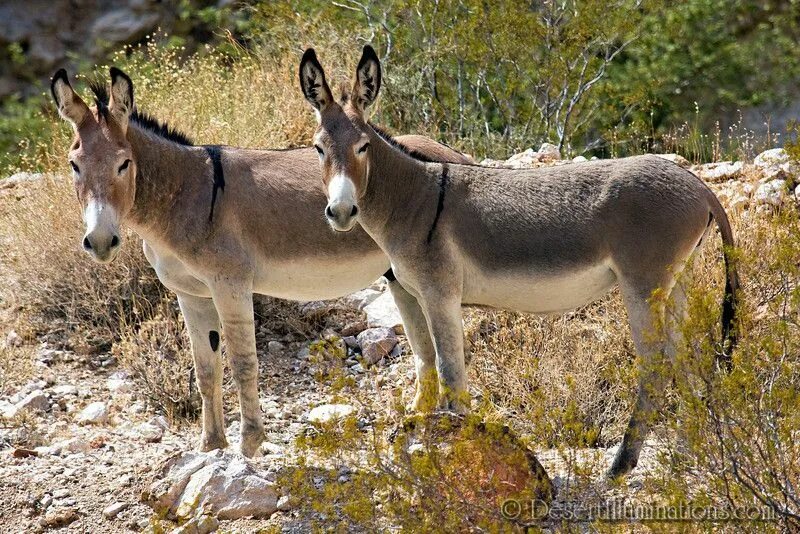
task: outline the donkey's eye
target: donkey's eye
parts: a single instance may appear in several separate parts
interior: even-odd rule
[[[314,145],[314,147],[320,156],[324,156],[324,152],[322,148],[318,145]]]
[[[361,154],[366,152],[370,145],[370,143],[368,142],[358,149],[357,153]]]
[[[79,168],[75,162],[73,161],[71,161],[69,162],[74,172],[77,174],[80,172],[79,169]]]
[[[121,173],[127,169],[131,161],[132,160],[128,159],[124,161],[124,163],[119,167],[118,172],[118,174]]]

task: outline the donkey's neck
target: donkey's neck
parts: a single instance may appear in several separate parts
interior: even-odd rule
[[[437,173],[438,164],[427,164],[415,159],[389,143],[370,127],[366,127],[370,140],[370,162],[367,188],[360,206],[361,210],[360,220],[363,227],[384,250],[392,235],[406,235],[405,231],[417,226],[415,223],[422,219],[434,216],[439,192],[439,184],[434,177]]]
[[[146,239],[157,234],[163,234],[173,217],[172,208],[184,188],[185,177],[196,164],[197,156],[190,146],[182,145],[164,138],[138,125],[132,121],[129,126],[127,136],[132,148],[137,167],[135,195],[134,204],[126,221],[142,238]]]

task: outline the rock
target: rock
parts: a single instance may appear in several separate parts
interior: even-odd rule
[[[212,515],[219,519],[237,519],[246,517],[267,518],[277,510],[278,495],[272,482],[258,472],[243,458],[238,455],[217,451],[212,453],[187,452],[181,453],[169,459],[157,470],[156,477],[145,497],[145,501],[159,514],[182,521],[197,519],[199,524],[204,515]]]
[[[774,149],[767,150],[756,156],[753,163],[757,167],[764,169],[773,166],[777,166],[789,162],[789,156],[783,148],[776,148]]]
[[[60,508],[55,510],[47,512],[39,521],[40,526],[46,529],[55,529],[64,527],[79,519],[79,515],[77,511],[71,508]]]
[[[93,402],[88,405],[78,414],[76,419],[79,424],[102,424],[106,422],[108,418],[108,408],[105,402]]]
[[[351,335],[352,336],[349,336],[343,337],[342,341],[344,342],[347,347],[353,349],[360,346],[359,345],[356,337]]]
[[[356,408],[350,405],[344,404],[324,404],[314,408],[308,413],[306,417],[310,422],[318,424],[325,424],[332,421],[345,418],[355,412]]]
[[[360,311],[366,306],[382,295],[381,292],[370,288],[366,288],[342,298],[345,305]]]
[[[362,310],[366,313],[368,325],[374,327],[386,327],[395,329],[395,331],[402,330],[403,326],[399,310],[395,304],[391,294],[387,292],[383,294],[368,305]]]
[[[128,379],[127,381],[128,375],[123,371],[118,371],[109,376],[106,383],[108,390],[114,393],[130,393],[133,389],[133,385]]]
[[[357,337],[364,358],[368,364],[374,364],[390,353],[397,343],[398,339],[393,329],[386,327],[381,327],[377,328],[370,328],[360,333]]]
[[[91,448],[89,443],[81,438],[76,437],[63,441],[59,442],[53,445],[52,448],[62,454],[67,453],[67,454],[83,452],[88,452]]]
[[[316,320],[320,319],[333,310],[335,307],[330,301],[311,301],[301,305],[300,310],[301,314],[307,319],[312,320]]]
[[[759,186],[753,196],[754,203],[767,205],[778,206],[782,204],[786,191],[786,181],[782,179],[777,179],[765,183]]]
[[[50,407],[50,402],[46,395],[40,390],[35,390],[14,405],[17,414],[40,412],[46,412]]]
[[[537,157],[538,161],[545,162],[557,161],[561,159],[560,152],[557,146],[550,143],[543,143],[539,149],[537,153]]]
[[[203,515],[197,518],[194,518],[175,529],[169,532],[171,534],[207,534],[216,531],[219,527],[219,520],[211,515]]]
[[[76,386],[68,384],[63,384],[52,387],[50,390],[51,395],[56,398],[73,397],[78,395],[78,389]]]
[[[15,174],[0,181],[0,189],[8,189],[13,188],[22,183],[41,180],[44,175],[40,173],[33,173],[21,172]]]
[[[115,518],[124,510],[128,507],[128,504],[124,502],[115,502],[103,509],[102,513],[105,518],[110,520]]]
[[[687,159],[682,156],[678,154],[672,153],[668,154],[656,154],[659,158],[665,159],[674,163],[683,168],[687,169],[692,165]]]
[[[280,497],[280,498],[277,502],[277,506],[278,510],[286,512],[292,508],[291,498],[287,495],[285,495]]]
[[[111,44],[135,42],[143,38],[149,33],[156,29],[160,18],[159,13],[137,12],[127,8],[120,8],[106,13],[95,21],[92,27],[94,38]]]
[[[160,442],[164,433],[164,429],[157,425],[148,422],[140,424],[136,429],[136,435],[145,442],[152,443]]]
[[[572,160],[573,163],[582,163],[588,161],[587,158],[581,155],[574,157]]]
[[[720,182],[732,179],[737,179],[741,176],[744,163],[738,162],[726,162],[710,163],[696,166],[691,169],[698,177],[707,182]]]
[[[344,326],[341,331],[341,336],[344,338],[356,335],[367,328],[369,327],[366,321],[357,321],[355,322],[349,323]]]
[[[22,343],[22,338],[18,335],[16,331],[12,330],[6,335],[5,342],[5,347],[8,348],[19,347]],[[2,187],[3,182],[0,180],[0,187]]]
[[[274,340],[268,342],[267,348],[269,353],[273,355],[277,355],[282,353],[286,348],[284,344]]]

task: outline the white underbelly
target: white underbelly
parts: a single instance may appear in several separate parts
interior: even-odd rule
[[[356,255],[344,261],[338,261],[310,258],[279,262],[269,262],[258,269],[254,283],[254,292],[284,299],[303,301],[331,299],[347,295],[368,286],[386,272],[390,265],[386,256],[380,253],[365,255]]]
[[[484,273],[473,267],[465,268],[465,274],[463,303],[484,306],[517,311],[543,314],[562,313],[580,307],[600,298],[612,289],[616,283],[616,276],[606,261],[568,271],[547,274],[519,272],[513,273]]]

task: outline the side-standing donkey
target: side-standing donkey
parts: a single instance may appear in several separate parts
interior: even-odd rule
[[[241,452],[248,457],[256,453],[264,436],[258,393],[258,376],[252,295],[256,293],[296,300],[313,300],[339,297],[365,287],[386,273],[414,351],[433,355],[431,339],[418,303],[392,278],[387,257],[361,228],[348,235],[332,233],[323,214],[326,200],[318,179],[317,157],[313,148],[286,150],[254,150],[223,146],[193,146],[185,136],[135,110],[133,85],[128,75],[112,67],[110,99],[104,86],[93,87],[96,100],[91,108],[74,92],[63,69],[56,73],[50,86],[60,115],[72,125],[76,135],[68,155],[86,228],[82,246],[99,263],[111,262],[122,244],[121,225],[128,225],[144,240],[144,254],[165,286],[176,293],[190,337],[197,379],[202,398],[203,433],[200,448],[206,450],[227,447],[223,417],[220,330],[224,331],[230,365],[238,388],[241,411]],[[472,161],[468,157],[422,136],[399,138],[409,152],[431,160],[461,162]]]
[[[619,285],[627,309],[633,340],[641,360],[637,403],[609,474],[614,477],[633,470],[661,397],[664,379],[653,363],[674,355],[677,330],[669,334],[664,305],[650,299],[656,289],[665,292],[678,310],[685,309],[685,295],[674,278],[716,220],[725,246],[727,279],[721,324],[729,351],[732,346],[737,274],[727,255],[734,242],[727,215],[715,195],[693,174],[655,155],[526,170],[494,169],[471,165],[424,163],[395,148],[374,130],[364,117],[365,109],[376,100],[381,83],[381,67],[373,48],[366,46],[357,68],[355,85],[343,106],[335,102],[313,49],[307,50],[300,65],[300,82],[305,97],[315,109],[320,124],[314,136],[329,201],[325,212],[334,228],[345,232],[358,222],[388,255],[396,278],[421,304],[435,347],[435,358],[418,353],[418,384],[438,375],[438,404],[441,409],[466,410],[469,404],[463,346],[462,305],[476,305],[539,313],[561,313],[592,302]]]

